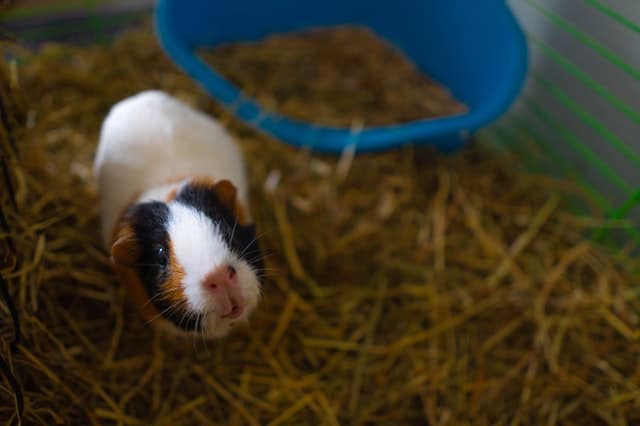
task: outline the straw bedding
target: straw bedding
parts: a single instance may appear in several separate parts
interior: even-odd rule
[[[610,256],[583,236],[604,220],[573,216],[554,193],[580,195],[570,184],[514,170],[514,160],[475,146],[447,158],[425,149],[409,148],[380,154],[335,158],[298,151],[250,130],[231,119],[164,57],[148,29],[131,33],[109,46],[82,48],[52,45],[35,54],[23,53],[25,64],[3,70],[2,103],[12,105],[2,127],[2,157],[15,193],[15,207],[8,186],[2,183],[2,208],[11,231],[2,230],[2,272],[20,316],[23,339],[12,351],[13,328],[7,303],[1,303],[0,353],[20,382],[24,398],[23,424],[118,424],[122,425],[279,424],[493,425],[498,424],[638,424],[640,420],[640,331],[637,315],[640,303],[630,270],[638,264],[623,255]],[[155,334],[138,317],[115,281],[99,243],[95,188],[90,173],[100,122],[113,102],[146,88],[161,88],[221,118],[236,135],[245,152],[251,177],[252,204],[269,268],[262,303],[248,325],[226,339],[208,344],[198,340],[177,341]],[[0,419],[15,419],[15,400],[8,380],[0,380]],[[17,157],[9,143],[7,123],[17,143]],[[398,120],[391,109],[386,120]],[[318,108],[331,111],[331,103]]]
[[[466,107],[452,97],[448,90],[422,73],[398,49],[379,38],[371,30],[356,26],[341,26],[328,29],[316,28],[291,34],[276,34],[254,43],[231,43],[219,46],[212,51],[202,50],[201,56],[242,89],[246,95],[258,100],[265,108],[280,112],[290,117],[319,124],[338,126],[384,125],[458,114],[466,111]]]

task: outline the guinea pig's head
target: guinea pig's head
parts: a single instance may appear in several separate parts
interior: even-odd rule
[[[149,321],[168,322],[176,329],[210,338],[223,337],[238,322],[246,320],[258,303],[260,291],[260,276],[263,269],[262,259],[253,225],[246,223],[246,216],[236,198],[236,188],[227,180],[214,182],[206,179],[184,181],[167,199],[139,202],[128,209],[120,222],[111,250],[111,262],[120,278],[132,293],[143,314]]]

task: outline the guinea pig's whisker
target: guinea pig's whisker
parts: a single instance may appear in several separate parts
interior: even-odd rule
[[[198,331],[200,335],[206,353],[209,355],[208,346],[206,340],[206,327],[208,323],[208,314],[206,311],[202,316],[202,322],[200,326]]]
[[[144,308],[145,307],[151,303],[159,297],[162,295],[160,294],[156,294],[150,298],[144,303],[142,307]]]
[[[256,275],[260,278],[272,277],[275,275],[273,275],[275,271],[273,270],[258,270],[254,272],[256,273]]]
[[[160,267],[163,265],[156,263],[157,264],[149,263],[136,263],[116,262],[114,260],[114,264],[119,265],[120,265],[132,268],[133,267]]]
[[[184,312],[183,310],[182,316],[179,322],[180,325],[183,325],[183,323],[192,319],[196,313],[192,311],[185,310]]]
[[[166,309],[162,312],[161,312],[152,318],[148,321],[147,320],[147,324],[149,324],[154,321],[166,314],[169,313],[170,309]]]
[[[264,235],[264,232],[263,234],[257,235],[249,242],[238,256],[238,257],[242,257],[242,256],[251,245]]]
[[[208,314],[209,313],[205,312],[201,315],[201,320],[197,331],[200,336],[204,349],[207,355],[210,355],[208,348],[206,337],[206,329],[208,318]]]
[[[148,321],[147,320],[147,324],[151,323],[152,322],[158,318],[168,313],[186,302],[185,300],[181,300],[171,305],[156,315]]]
[[[163,288],[160,294],[164,296],[169,296],[175,293],[180,293],[183,291],[181,287],[176,287],[178,288]]]
[[[166,296],[166,293],[164,292],[160,292],[162,293],[158,293],[148,299],[143,306],[144,307],[156,300],[161,299],[161,298]]]
[[[178,323],[182,326],[184,322],[188,322],[193,320],[195,316],[196,324],[199,314],[198,312],[190,311],[186,311],[186,309],[183,313],[182,317]]]
[[[265,259],[262,253],[257,253],[256,255],[246,260],[249,263],[251,263],[261,258]]]
[[[199,323],[201,319],[202,318],[198,315],[195,320],[195,330],[190,333],[192,338],[192,345],[194,352],[197,351],[196,342],[197,332],[199,328]]]
[[[276,269],[274,268],[269,268],[266,267],[262,268],[256,268],[255,267],[254,272],[259,273],[266,272],[273,273],[271,272],[276,272]]]
[[[257,275],[261,277],[269,276],[273,276],[273,274],[277,272],[277,270],[272,268],[259,268],[257,269],[253,269],[253,272]]]
[[[231,240],[232,242],[235,234],[235,232],[238,222],[237,218],[235,218],[234,225],[232,229],[230,241]]]
[[[259,250],[257,250],[257,254],[258,254],[264,257],[268,257],[272,256],[275,252],[274,250],[270,249],[263,248],[259,248]],[[246,252],[246,249],[245,250]]]
[[[163,288],[162,291],[156,294],[147,300],[143,306],[144,307],[155,300],[170,296],[175,293],[179,293],[181,290],[181,288]]]
[[[258,255],[254,257],[246,260],[246,262],[250,264],[255,261],[259,259],[262,256]],[[254,270],[265,270],[274,271],[277,269],[275,268],[264,266],[265,267],[258,268],[254,268]]]
[[[263,233],[256,234],[254,238],[249,242],[242,252],[241,255],[255,242],[260,240],[262,237],[266,235],[266,233],[265,232],[261,232]]]
[[[260,254],[261,254],[263,258],[268,258],[272,256],[275,252],[275,250],[271,249],[261,248],[260,250]]]

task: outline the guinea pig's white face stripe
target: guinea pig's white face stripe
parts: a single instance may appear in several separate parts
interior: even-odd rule
[[[185,273],[183,282],[185,295],[190,309],[200,312],[207,311],[211,308],[209,298],[204,295],[204,289],[202,283],[205,277],[211,270],[229,260],[227,257],[229,252],[219,232],[211,220],[203,213],[189,206],[179,203],[169,203],[170,214],[167,229],[174,253]]]

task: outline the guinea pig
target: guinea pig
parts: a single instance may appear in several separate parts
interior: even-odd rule
[[[143,91],[112,106],[102,125],[94,166],[99,195],[103,243],[110,254],[111,266],[120,283],[125,287],[142,315],[148,322],[179,334],[217,338],[225,336],[236,323],[247,320],[259,301],[263,264],[255,230],[249,211],[247,180],[241,151],[233,139],[217,121],[161,91]]]

